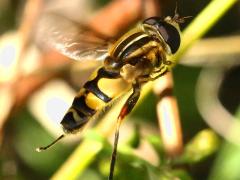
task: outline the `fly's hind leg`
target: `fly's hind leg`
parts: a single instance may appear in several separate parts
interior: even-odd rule
[[[133,83],[133,92],[127,100],[123,107],[122,108],[119,115],[118,115],[116,128],[115,132],[115,136],[114,143],[113,151],[111,159],[110,169],[109,180],[112,180],[113,178],[115,164],[116,160],[117,152],[117,148],[119,136],[119,131],[122,121],[126,115],[128,115],[131,111],[137,102],[140,96],[140,88],[141,88],[139,83],[135,83],[134,85]]]

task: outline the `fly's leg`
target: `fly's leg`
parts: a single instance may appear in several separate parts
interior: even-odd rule
[[[149,81],[153,81],[157,79],[162,76],[163,76],[168,72],[170,72],[168,70],[164,70],[164,71],[157,74],[158,75],[152,76],[147,75],[145,76],[141,76],[138,78],[139,82],[144,83],[148,82]]]
[[[157,79],[162,76],[163,76],[168,72],[170,71],[166,70],[161,73],[153,77],[149,77],[148,81],[153,81]]]
[[[117,152],[117,148],[119,136],[119,131],[122,121],[126,115],[128,115],[131,111],[137,102],[140,96],[140,88],[141,88],[139,83],[135,83],[134,85],[133,83],[133,92],[127,100],[123,107],[122,108],[119,115],[118,115],[116,127],[115,133],[114,144],[111,160],[110,169],[109,180],[112,180],[113,178],[115,164],[116,160]]]

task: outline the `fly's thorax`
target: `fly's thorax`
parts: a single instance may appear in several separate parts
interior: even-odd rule
[[[115,57],[113,58],[117,58],[122,50],[128,46],[132,41],[136,41],[139,37],[139,36],[143,34],[142,30],[138,24],[137,26],[133,28],[126,33],[121,36],[116,42],[112,44],[111,48],[109,48],[109,52],[110,56]]]
[[[139,57],[143,56],[153,48],[157,47],[160,43],[158,41],[148,34],[144,32],[140,25],[139,25],[134,28],[119,38],[119,40],[115,42],[109,52],[110,57],[117,62],[122,62],[122,64],[126,64],[127,62],[133,58]],[[115,66],[117,64],[111,63]],[[107,64],[112,64],[108,62]]]

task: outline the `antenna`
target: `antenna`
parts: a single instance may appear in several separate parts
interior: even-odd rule
[[[66,135],[63,134],[60,136],[50,144],[44,147],[40,147],[36,148],[36,151],[39,152],[43,151],[48,149],[56,143]]]
[[[178,9],[178,1],[176,1],[176,3],[175,12],[174,10],[175,14],[174,16],[178,15],[179,17],[178,11],[177,13]]]
[[[186,19],[191,18],[193,17],[191,16],[180,17],[179,13],[178,12],[178,1],[176,1],[176,5],[174,13],[175,11],[175,13],[172,19],[176,22],[179,23],[184,23]]]

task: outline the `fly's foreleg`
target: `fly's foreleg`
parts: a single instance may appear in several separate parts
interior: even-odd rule
[[[120,126],[124,117],[130,113],[137,102],[140,96],[140,88],[141,88],[139,83],[135,83],[134,85],[133,83],[133,92],[127,100],[123,107],[122,108],[119,115],[117,119],[117,123],[116,127],[115,134],[114,144],[113,151],[111,159],[110,169],[109,180],[112,180],[113,178],[115,164],[116,160],[117,152],[117,148],[119,136],[119,132]]]
[[[167,69],[165,70],[160,69],[162,70],[158,72],[152,76],[147,75],[145,76],[140,76],[139,78],[139,82],[144,83],[151,81],[153,81],[157,79],[162,76],[163,76],[168,72],[169,72]]]

